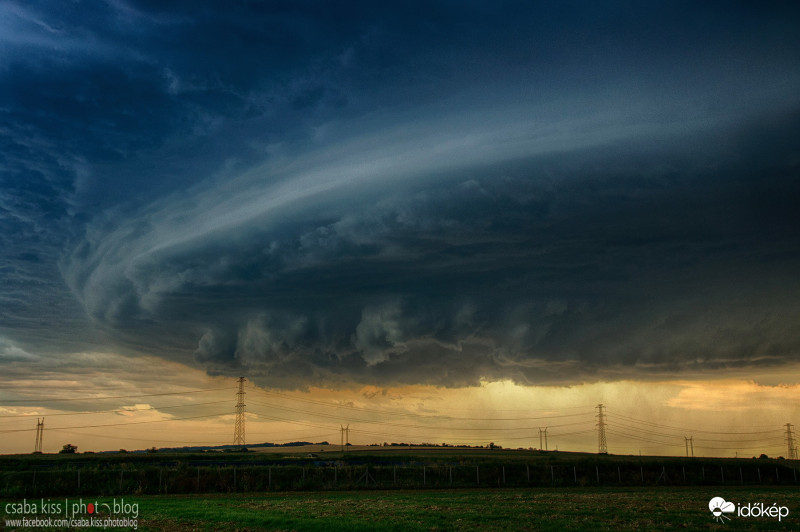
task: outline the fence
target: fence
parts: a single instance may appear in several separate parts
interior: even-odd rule
[[[489,488],[537,486],[650,485],[757,484],[790,485],[798,484],[798,465],[698,465],[646,466],[602,464],[550,465],[355,465],[306,464],[300,465],[242,466],[206,466],[148,467],[121,469],[101,469],[97,468],[15,471],[0,472],[0,495],[8,497],[147,494],[312,490],[361,489]]]

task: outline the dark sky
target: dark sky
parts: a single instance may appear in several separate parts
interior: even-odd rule
[[[463,386],[497,378],[536,384],[723,374],[733,369],[789,366],[800,359],[800,10],[795,2],[402,2],[390,7],[377,2],[3,2],[0,6],[0,366],[88,351],[152,354],[226,375],[246,375],[257,383],[281,387],[424,384]]]

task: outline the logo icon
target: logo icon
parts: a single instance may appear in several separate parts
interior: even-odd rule
[[[709,510],[712,512],[714,520],[723,523],[725,519],[730,520],[731,518],[723,514],[735,512],[736,508],[735,504],[732,502],[727,502],[721,497],[714,497],[709,502]]]

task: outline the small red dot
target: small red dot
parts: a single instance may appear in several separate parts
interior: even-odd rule
[[[89,514],[93,514],[95,509],[94,505],[91,503],[89,503],[87,509],[88,507],[88,512]]]

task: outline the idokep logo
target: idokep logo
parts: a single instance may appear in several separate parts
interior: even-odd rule
[[[722,497],[714,497],[709,502],[708,506],[714,517],[714,520],[723,523],[726,519],[730,520],[731,518],[723,514],[735,512],[736,508],[734,503],[725,501]]]
[[[753,518],[777,518],[779,522],[790,514],[787,506],[778,506],[776,502],[771,505],[766,505],[763,503],[755,503],[739,504],[738,509],[735,503],[726,501],[721,497],[714,497],[709,502],[709,510],[712,512],[714,520],[722,523],[732,518],[723,514],[733,514],[738,517]]]

